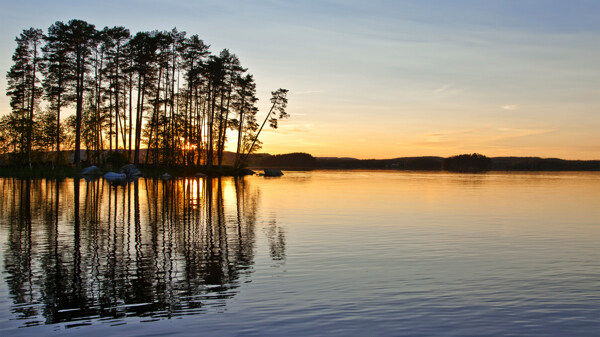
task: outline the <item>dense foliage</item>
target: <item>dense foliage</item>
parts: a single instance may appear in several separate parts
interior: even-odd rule
[[[51,160],[59,164],[66,160],[60,152],[64,150],[74,150],[74,163],[79,166],[83,152],[89,162],[100,163],[116,158],[114,152],[122,153],[133,163],[172,165],[222,165],[224,149],[231,132],[237,137],[236,166],[241,166],[249,153],[260,149],[258,135],[262,129],[257,121],[256,86],[253,76],[247,72],[236,55],[225,49],[216,54],[211,53],[208,46],[196,35],[189,36],[177,30],[130,33],[125,27],[100,28],[81,20],[72,20],[67,23],[57,21],[45,33],[40,29],[26,29],[16,39],[17,47],[13,56],[13,65],[7,75],[7,94],[10,98],[12,113],[0,118],[0,153],[10,153],[11,160],[18,163],[28,163]],[[272,91],[271,108],[262,126],[268,121],[271,127],[277,127],[277,120],[286,117],[287,89]],[[51,158],[35,158],[36,153],[52,151]],[[63,119],[65,108],[72,116]]]

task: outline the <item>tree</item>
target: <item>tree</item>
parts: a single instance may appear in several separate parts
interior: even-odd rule
[[[225,146],[227,129],[232,125],[229,120],[230,106],[235,85],[239,83],[238,80],[246,70],[242,67],[238,58],[235,54],[230,53],[228,49],[224,49],[218,56],[223,60],[224,70],[224,85],[222,86],[221,101],[221,106],[219,120],[219,124],[217,148],[217,158],[219,167],[222,167],[223,153]]]
[[[17,126],[21,123],[17,118],[16,114],[10,114],[0,117],[0,153],[7,153],[11,152],[16,153],[20,135]]]
[[[61,113],[61,108],[66,106],[74,101],[74,96],[68,95],[69,89],[75,77],[72,61],[68,56],[69,48],[66,38],[67,26],[63,23],[58,21],[48,28],[48,33],[45,39],[46,43],[42,49],[44,57],[44,65],[43,69],[44,78],[43,85],[45,92],[45,98],[50,102],[50,109],[56,112],[56,129],[54,133],[56,136],[55,143],[56,155],[56,164],[60,165],[61,152],[60,143],[61,145],[60,131],[61,127],[60,123]]]
[[[255,105],[258,100],[256,96],[256,85],[253,77],[250,73],[245,76],[238,78],[234,98],[233,109],[238,113],[238,119],[232,121],[238,131],[236,152],[235,167],[240,167],[241,163],[241,155],[246,149],[248,140],[253,138],[253,134],[258,128],[256,117],[258,110]]]
[[[112,144],[113,134],[115,139],[115,148],[118,152],[119,144],[120,107],[120,102],[121,88],[125,88],[124,84],[121,86],[125,79],[123,70],[126,66],[125,59],[123,56],[123,45],[130,39],[130,33],[128,29],[120,26],[116,26],[112,28],[104,28],[104,33],[107,52],[107,58],[106,73],[110,83],[109,99],[111,103],[109,110],[110,118],[109,143],[109,147],[112,151]],[[115,131],[113,133],[112,120],[112,113],[113,108],[112,101],[112,97],[114,97],[114,119]]]
[[[55,128],[58,124],[57,119],[57,114],[55,110],[49,109],[38,114],[34,124],[35,133],[34,134],[34,144],[36,149],[45,152],[51,151],[57,141],[59,142],[65,138],[64,132],[64,128],[59,129]]]
[[[185,105],[184,132],[184,145],[187,149],[186,163],[193,163],[193,152],[190,150],[191,144],[196,144],[198,151],[201,147],[202,130],[200,125],[201,91],[201,87],[204,81],[202,74],[203,67],[205,67],[206,57],[209,53],[209,46],[205,44],[197,35],[193,35],[186,39],[182,51],[182,65],[184,68],[184,72],[187,83],[187,88]]]
[[[186,39],[186,33],[178,30],[139,32],[132,37],[125,27],[105,28],[98,32],[94,25],[81,20],[71,20],[65,24],[59,20],[49,27],[46,37],[39,28],[26,30],[16,39],[17,45],[13,59],[14,63],[7,75],[7,94],[11,100],[12,114],[2,120],[2,148],[11,150],[22,163],[32,164],[31,150],[56,151],[56,163],[60,165],[61,151],[75,148],[74,163],[80,167],[82,149],[86,150],[88,160],[103,160],[105,147],[119,151],[120,143],[135,164],[139,164],[142,143],[147,146],[145,163],[176,165],[223,165],[224,151],[232,129],[237,134],[236,167],[243,162],[242,157],[261,147],[258,137],[267,121],[276,129],[278,119],[288,117],[285,111],[287,90],[281,89],[273,92],[272,107],[259,130],[256,118],[256,85],[236,55],[224,48],[218,55],[210,55],[209,46],[195,34]],[[75,115],[63,118],[65,108],[72,105]],[[43,113],[38,112],[40,106],[45,109]]]
[[[94,37],[94,42],[91,49],[90,62],[91,73],[86,80],[86,93],[88,97],[86,106],[83,113],[89,115],[84,118],[89,122],[82,124],[83,128],[88,128],[82,133],[88,133],[90,142],[86,144],[86,150],[89,159],[91,153],[92,158],[97,162],[103,149],[103,132],[107,124],[106,122],[107,116],[104,104],[106,98],[104,85],[105,79],[103,78],[105,61],[106,50],[110,47],[105,35],[105,30],[97,31]]]
[[[179,96],[179,72],[182,52],[185,48],[185,40],[186,32],[180,32],[175,28],[169,32],[170,42],[170,51],[165,54],[170,56],[171,60],[166,64],[165,85],[164,118],[162,131],[164,144],[163,147],[163,162],[170,164],[175,164],[177,156],[179,140],[179,118],[178,111],[179,106],[178,102]]]
[[[137,98],[135,126],[136,131],[135,138],[134,165],[139,164],[139,153],[141,141],[142,119],[145,107],[145,99],[150,90],[154,88],[156,79],[155,75],[157,43],[156,33],[152,34],[147,32],[138,32],[129,42],[132,54],[132,69],[135,73],[137,78]]]
[[[38,74],[39,66],[41,58],[38,52],[44,35],[40,29],[31,28],[23,31],[15,40],[18,44],[12,58],[14,63],[7,74],[8,85],[7,92],[7,96],[11,97],[10,105],[13,111],[21,122],[20,126],[24,132],[21,133],[24,139],[21,140],[20,151],[26,154],[30,169],[32,164],[31,160],[33,124],[34,114],[37,103],[37,99],[41,96],[43,90],[36,85],[39,83]]]
[[[222,89],[224,78],[224,70],[223,59],[217,56],[213,56],[211,55],[205,67],[205,75],[208,82],[207,103],[209,107],[207,110],[207,166],[211,167],[213,165],[214,153],[214,145],[215,131],[214,127],[215,121],[215,115],[217,108],[217,99]]]
[[[246,160],[249,154],[251,154],[257,141],[259,135],[265,125],[267,121],[269,121],[270,127],[276,129],[278,126],[278,120],[281,119],[288,118],[289,116],[286,111],[287,103],[287,96],[288,90],[281,88],[272,92],[271,101],[272,105],[269,112],[266,117],[263,123],[255,136],[244,158],[244,162]]]
[[[68,47],[68,55],[73,66],[74,70],[74,75],[75,87],[70,89],[75,97],[76,107],[75,144],[74,165],[80,166],[81,156],[80,158],[82,121],[84,103],[85,83],[85,78],[89,71],[88,58],[91,54],[92,48],[96,42],[95,38],[97,33],[94,25],[81,20],[69,20],[65,30],[65,41]]]

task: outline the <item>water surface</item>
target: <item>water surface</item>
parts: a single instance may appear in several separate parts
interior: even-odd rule
[[[0,283],[0,335],[92,334],[99,335],[305,335],[518,336],[596,336],[600,327],[600,173],[491,173],[483,175],[384,171],[315,171],[311,172],[288,172],[281,178],[248,177],[244,178],[155,180],[141,179],[123,186],[112,186],[102,180],[0,180],[0,253],[2,272]]]

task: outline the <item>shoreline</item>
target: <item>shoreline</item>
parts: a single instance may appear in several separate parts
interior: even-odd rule
[[[252,166],[248,168],[242,168],[238,169],[228,166],[207,168],[209,167],[142,167],[138,167],[142,173],[141,178],[160,178],[164,173],[168,173],[172,178],[185,178],[206,177],[210,178],[229,177],[242,177],[248,175],[254,175],[267,168],[262,166]],[[590,169],[492,169],[485,171],[458,171],[438,169],[409,169],[387,168],[357,167],[274,167],[268,168],[289,171],[359,171],[363,170],[374,171],[409,172],[452,173],[462,174],[466,173],[477,174],[512,172],[542,173],[547,172],[600,172],[600,168]],[[59,167],[35,167],[31,168],[25,167],[0,167],[0,178],[35,179],[53,179],[76,178],[102,178],[105,173],[112,172],[111,170],[102,170],[102,174],[86,176],[82,174],[83,168],[79,168],[67,166]]]
[[[173,166],[175,167],[160,166],[156,167],[152,166],[146,167],[141,164],[138,168],[143,173],[141,177],[152,178],[159,178],[162,174],[167,173],[174,178],[179,177],[195,177],[199,176],[216,177],[227,177],[231,176],[238,177],[253,174],[252,171],[245,168],[234,168],[230,166],[222,166],[220,169],[218,166],[208,167],[203,166],[187,167]],[[35,166],[31,168],[19,166],[4,166],[0,168],[0,178],[12,178],[27,179],[48,178],[53,179],[85,177],[81,171],[87,167],[78,168],[73,166],[60,166],[56,167],[46,166]],[[101,178],[105,174],[109,172],[116,172],[119,170],[106,167],[100,167],[102,174],[91,175],[88,177]]]

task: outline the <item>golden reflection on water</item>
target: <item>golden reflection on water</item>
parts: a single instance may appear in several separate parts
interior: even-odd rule
[[[189,198],[185,201],[194,209],[200,208],[201,201],[204,197],[203,193],[204,189],[204,180],[198,178],[194,179],[189,178],[177,181],[177,182],[182,185],[183,190],[186,191],[186,194]]]
[[[570,224],[596,224],[600,218],[600,174],[596,172],[556,172],[538,173],[518,172],[514,173],[462,174],[434,172],[362,171],[314,171],[310,172],[289,172],[280,180],[265,180],[261,185],[261,192],[264,196],[263,212],[271,211],[280,215],[288,212],[295,217],[298,209],[321,218],[334,215],[349,227],[357,223],[352,219],[373,218],[367,224],[372,227],[382,223],[389,226],[412,226],[417,223],[420,228],[428,227],[433,231],[441,229],[467,234],[488,230],[481,224],[502,223],[502,230],[513,233],[531,234],[542,233],[559,236],[576,236],[584,239],[591,239],[586,226]],[[301,226],[306,230],[321,225],[318,221],[304,221]]]
[[[24,326],[63,322],[78,322],[82,324],[95,319],[123,319],[130,316],[169,317],[200,313],[211,307],[223,306],[226,299],[235,295],[241,281],[253,270],[258,191],[242,179],[216,179],[197,178],[165,180],[141,179],[123,186],[112,186],[103,180],[88,181],[76,179],[64,180],[28,180],[0,179],[2,249],[5,277],[14,304],[9,309]],[[286,254],[277,253],[278,260]]]
[[[72,327],[102,321],[117,325],[130,320],[158,320],[234,308],[231,314],[208,322],[199,317],[180,321],[186,334],[208,327],[230,331],[271,331],[273,336],[301,330],[301,335],[369,333],[375,321],[385,335],[396,335],[400,326],[409,334],[419,329],[446,334],[461,331],[473,336],[498,331],[518,336],[527,326],[546,335],[561,327],[565,332],[574,327],[562,322],[576,322],[593,332],[598,310],[598,240],[600,212],[600,174],[582,172],[461,174],[384,171],[316,171],[308,172],[286,172],[282,178],[257,177],[213,179],[196,178],[168,180],[141,179],[124,186],[112,186],[102,181],[0,179],[0,254],[4,265],[2,286],[6,294],[0,314],[17,327],[59,323]],[[154,333],[154,326],[134,326],[144,333]],[[281,324],[278,314],[301,324]],[[358,324],[340,327],[339,321]]]

